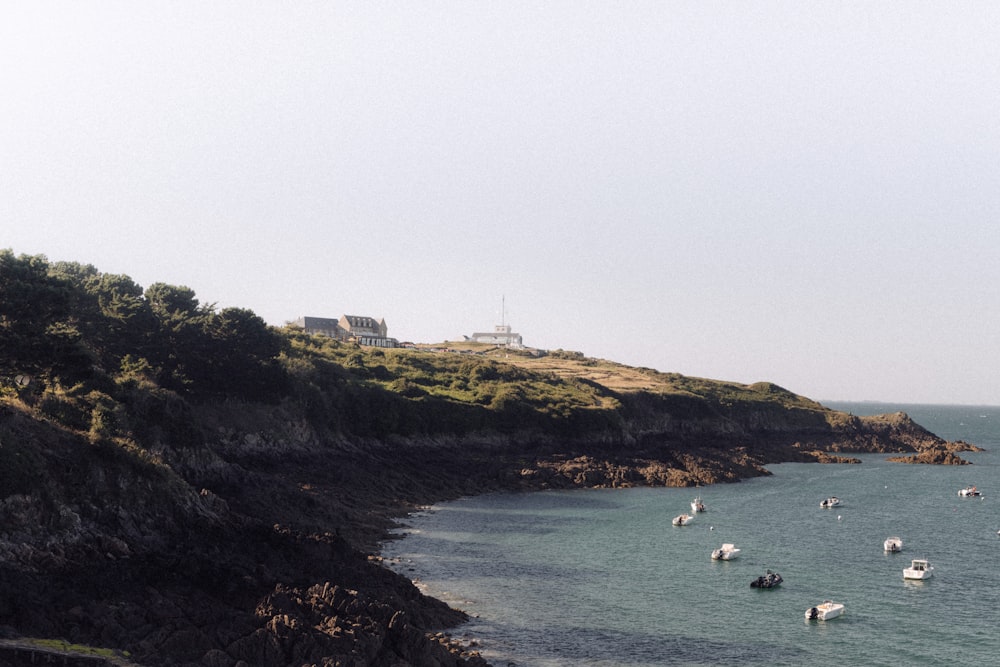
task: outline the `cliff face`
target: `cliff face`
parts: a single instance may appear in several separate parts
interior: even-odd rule
[[[489,490],[710,484],[769,474],[764,466],[777,461],[844,461],[836,454],[853,451],[934,453],[969,447],[941,440],[901,414],[861,419],[815,406],[738,405],[636,394],[620,396],[620,419],[600,419],[608,427],[568,434],[536,428],[361,438],[327,430],[293,401],[271,404],[223,400],[193,403],[132,428],[142,439],[115,443],[89,437],[23,403],[0,404],[0,564],[0,624],[8,635],[53,637],[126,651],[137,664],[263,665],[482,665],[477,654],[434,632],[463,622],[465,615],[419,593],[409,581],[382,567],[373,553],[396,517],[419,505]]]
[[[0,252],[0,641],[23,634],[127,651],[133,662],[145,665],[393,665],[480,665],[483,659],[435,631],[462,623],[465,615],[419,593],[412,583],[381,566],[374,553],[395,518],[422,504],[497,489],[706,484],[766,474],[765,464],[781,461],[844,461],[848,451],[918,452],[924,461],[968,446],[944,443],[901,415],[865,420],[833,412],[768,382],[745,385],[633,368],[576,353],[502,350],[469,344],[460,352],[367,349],[289,328],[275,330],[250,310],[202,305],[189,287],[156,283],[144,289],[126,276],[103,274],[92,266]]]
[[[258,438],[296,433],[295,424],[276,419],[265,434],[240,431],[241,448],[233,449],[233,428],[216,441],[169,443],[137,460],[111,447],[93,444],[23,410],[0,406],[0,469],[5,493],[0,506],[0,636],[56,637],[80,644],[121,649],[137,664],[262,665],[338,664],[351,665],[476,665],[483,661],[427,630],[455,626],[465,615],[421,594],[409,581],[380,566],[335,533],[351,519],[340,513],[335,500],[327,506],[310,498],[310,467],[323,466],[322,476],[334,484],[341,472],[323,465],[323,451],[310,436],[286,440],[297,455],[260,457]],[[218,494],[199,484],[208,480],[215,482]]]

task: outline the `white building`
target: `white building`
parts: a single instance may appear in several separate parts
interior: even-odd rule
[[[473,333],[469,340],[476,342],[505,346],[515,349],[523,348],[522,335],[512,332],[512,326],[504,324],[501,325],[496,325],[492,333]]]

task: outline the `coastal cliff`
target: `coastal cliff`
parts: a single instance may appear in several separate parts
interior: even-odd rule
[[[444,631],[467,620],[462,612],[421,594],[411,582],[382,565],[376,552],[396,519],[425,504],[491,490],[713,484],[769,474],[765,466],[782,461],[848,462],[851,451],[914,454],[936,463],[961,462],[956,453],[973,445],[945,442],[901,414],[862,418],[831,410],[768,382],[744,385],[633,368],[562,351],[517,355],[485,346],[459,350],[377,350],[267,326],[248,310],[201,307],[189,289],[159,284],[143,290],[123,276],[108,276],[91,267],[0,255],[0,480],[0,664],[18,664],[31,641],[58,640],[94,650],[106,664],[239,666],[328,665],[484,665],[474,647],[458,645]]]
[[[356,438],[324,431],[290,400],[275,404],[228,400],[179,403],[148,410],[143,445],[96,441],[43,414],[40,405],[11,400],[0,408],[0,458],[3,462],[0,622],[10,635],[49,637],[125,651],[136,664],[265,665],[483,665],[471,647],[459,646],[437,631],[463,623],[465,615],[419,593],[410,582],[382,567],[374,553],[394,519],[423,504],[489,490],[710,484],[769,474],[764,466],[777,461],[849,460],[839,454],[852,451],[943,452],[951,446],[902,415],[864,419],[821,409],[722,410],[725,416],[660,414],[648,396],[622,396],[621,418],[610,428],[567,437],[537,429]]]

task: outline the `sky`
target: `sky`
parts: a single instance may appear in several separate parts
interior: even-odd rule
[[[127,275],[144,287],[157,282],[190,287],[202,303],[249,308],[275,326],[302,316],[367,315],[386,319],[390,335],[404,341],[439,343],[507,323],[533,348],[570,350],[635,366],[742,383],[769,381],[814,399],[1000,405],[1000,3],[895,1],[426,1],[0,1],[0,247]]]

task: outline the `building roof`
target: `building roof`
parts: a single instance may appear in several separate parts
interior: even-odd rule
[[[334,318],[326,318],[305,316],[298,319],[295,323],[306,328],[314,328],[331,329],[339,326],[339,320]]]
[[[352,327],[358,327],[375,328],[384,323],[384,319],[377,320],[374,318],[366,316],[344,315],[341,319],[346,321]]]

